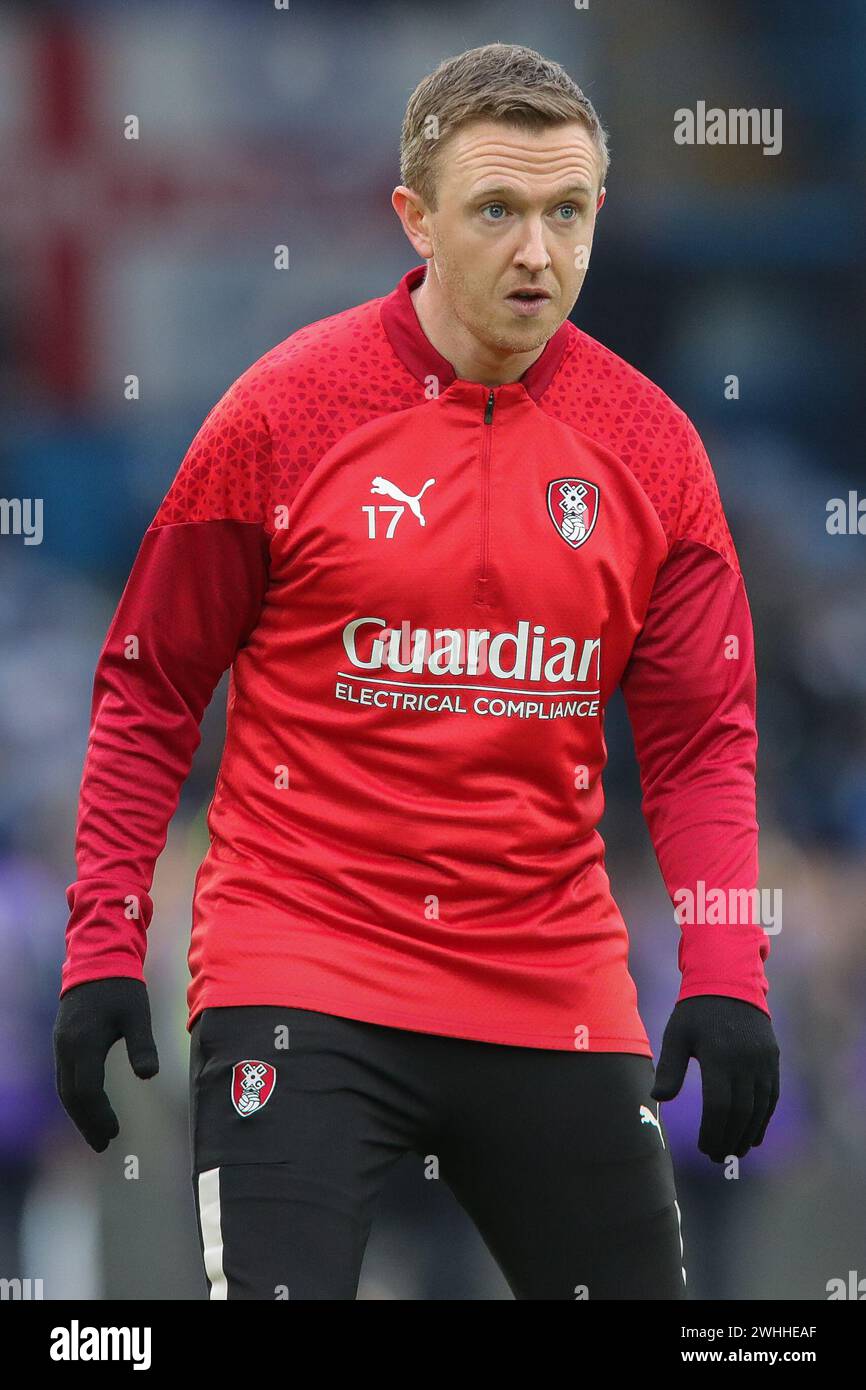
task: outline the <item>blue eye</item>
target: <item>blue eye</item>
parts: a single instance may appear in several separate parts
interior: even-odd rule
[[[482,215],[486,216],[487,220],[502,221],[507,215],[507,207],[500,202],[493,202],[485,205],[481,209]],[[556,212],[567,210],[573,215],[560,220],[567,221],[574,221],[578,219],[582,210],[575,204],[567,203],[558,206]],[[494,210],[498,210],[498,215]]]

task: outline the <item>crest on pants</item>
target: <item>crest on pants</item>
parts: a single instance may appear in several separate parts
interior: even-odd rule
[[[555,479],[549,482],[547,490],[547,505],[549,514],[557,531],[572,548],[576,549],[587,541],[595,526],[598,514],[600,497],[598,488],[594,483],[575,477]]]
[[[233,1068],[231,1082],[231,1097],[234,1107],[239,1115],[246,1117],[262,1109],[272,1094],[275,1085],[276,1071],[273,1065],[257,1060],[245,1060],[236,1063]]]

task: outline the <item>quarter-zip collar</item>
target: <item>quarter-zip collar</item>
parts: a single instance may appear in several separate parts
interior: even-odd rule
[[[383,327],[394,351],[413,376],[422,383],[432,376],[438,378],[440,393],[462,380],[458,378],[451,363],[439,353],[424,333],[411,298],[411,293],[424,279],[427,266],[422,264],[407,271],[391,293],[383,298],[379,309]],[[522,387],[533,400],[537,400],[548,386],[560,364],[569,340],[569,323],[567,319],[553,335],[538,358],[515,383],[507,383],[492,389],[509,397],[515,387]],[[467,383],[483,393],[491,389],[480,383]]]

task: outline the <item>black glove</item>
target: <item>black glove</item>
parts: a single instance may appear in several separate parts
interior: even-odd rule
[[[664,1102],[679,1094],[691,1056],[699,1061],[702,1083],[703,1109],[698,1148],[714,1162],[724,1162],[729,1155],[741,1157],[754,1145],[760,1145],[779,1096],[779,1049],[769,1016],[756,1006],[739,999],[715,995],[693,996],[677,1003],[665,1029],[651,1098]]]
[[[57,1091],[63,1106],[89,1145],[100,1153],[119,1132],[119,1124],[104,1089],[104,1067],[107,1054],[117,1039],[125,1038],[130,1065],[138,1078],[149,1079],[159,1071],[158,1056],[152,1033],[149,1001],[145,983],[134,978],[109,978],[84,983],[70,989],[61,998],[53,1034]]]

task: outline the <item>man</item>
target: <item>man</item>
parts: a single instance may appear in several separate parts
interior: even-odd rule
[[[198,724],[220,675],[231,666],[225,751],[208,817],[211,846],[197,876],[190,956],[192,1173],[210,1298],[354,1298],[375,1199],[393,1162],[410,1150],[435,1163],[480,1231],[518,1299],[684,1298],[679,1210],[659,1104],[679,1091],[690,1056],[699,1058],[705,1094],[700,1148],[716,1162],[760,1143],[778,1094],[777,1050],[766,1006],[768,937],[753,920],[682,921],[681,986],[656,1073],[627,966],[628,932],[610,893],[601,836],[604,703],[622,683],[634,729],[647,819],[668,891],[747,893],[756,885],[754,670],[749,606],[711,468],[693,426],[662,391],[568,321],[585,273],[608,163],[605,137],[593,107],[560,66],[523,47],[492,44],[448,60],[418,86],[406,109],[395,211],[421,260],[389,294],[298,331],[244,372],[208,414],[144,540],[99,660],[84,775],[57,1041],[59,1093],[97,1151],[119,1131],[102,1085],[105,1052],[122,1035],[139,1077],[157,1071],[142,969],[153,867],[199,737]]]

